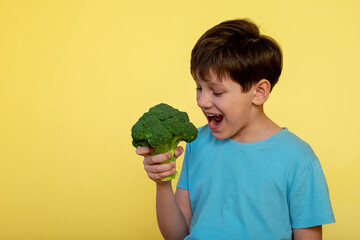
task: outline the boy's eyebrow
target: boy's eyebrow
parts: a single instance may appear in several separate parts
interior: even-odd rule
[[[220,82],[208,82],[210,86],[215,87],[223,87],[223,84]]]
[[[210,85],[214,85],[217,86],[218,85],[222,85],[222,83],[220,82],[209,82]]]
[[[210,85],[210,87],[214,88],[212,87],[218,87],[222,88],[224,85],[219,81],[213,82],[207,81],[203,81],[204,82],[205,82]],[[198,80],[195,80],[195,83],[199,84],[199,82],[202,82]]]

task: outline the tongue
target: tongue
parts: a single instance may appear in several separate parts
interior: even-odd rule
[[[218,115],[214,117],[215,121],[220,122],[222,121],[223,117],[222,115]]]
[[[215,116],[210,119],[209,120],[209,127],[212,129],[214,129],[220,126],[220,124],[223,118],[223,116],[219,115],[220,116]]]

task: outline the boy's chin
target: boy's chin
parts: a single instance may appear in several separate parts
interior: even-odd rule
[[[219,140],[223,140],[228,138],[228,136],[226,136],[223,134],[219,133],[215,131],[211,131],[211,132],[213,136],[214,137]]]

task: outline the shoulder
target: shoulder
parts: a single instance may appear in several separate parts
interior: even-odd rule
[[[282,152],[283,156],[285,156],[285,160],[288,164],[296,169],[301,171],[301,169],[305,170],[314,165],[319,161],[317,156],[312,147],[305,141],[290,131],[285,129],[282,137],[281,137],[279,145],[282,145],[277,149]]]
[[[315,154],[312,148],[309,144],[286,128],[283,130],[285,134],[282,134],[282,138],[280,139],[282,142],[283,147],[289,152],[294,154],[298,154],[306,156],[315,156]]]
[[[317,159],[317,157],[311,146],[306,142],[302,139],[286,128],[282,128],[284,129],[272,137],[258,144],[255,150],[259,152],[263,152],[265,155],[264,157],[275,164],[288,167],[290,169],[297,169],[306,167]]]
[[[290,131],[286,128],[284,130],[284,140],[283,138],[284,144],[288,147],[294,150],[302,151],[312,153],[314,153],[312,148],[309,144],[299,137]]]

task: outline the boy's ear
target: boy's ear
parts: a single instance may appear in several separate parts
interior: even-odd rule
[[[254,87],[254,91],[253,104],[257,105],[261,105],[265,103],[269,96],[271,89],[271,85],[269,81],[265,79],[261,79]]]

